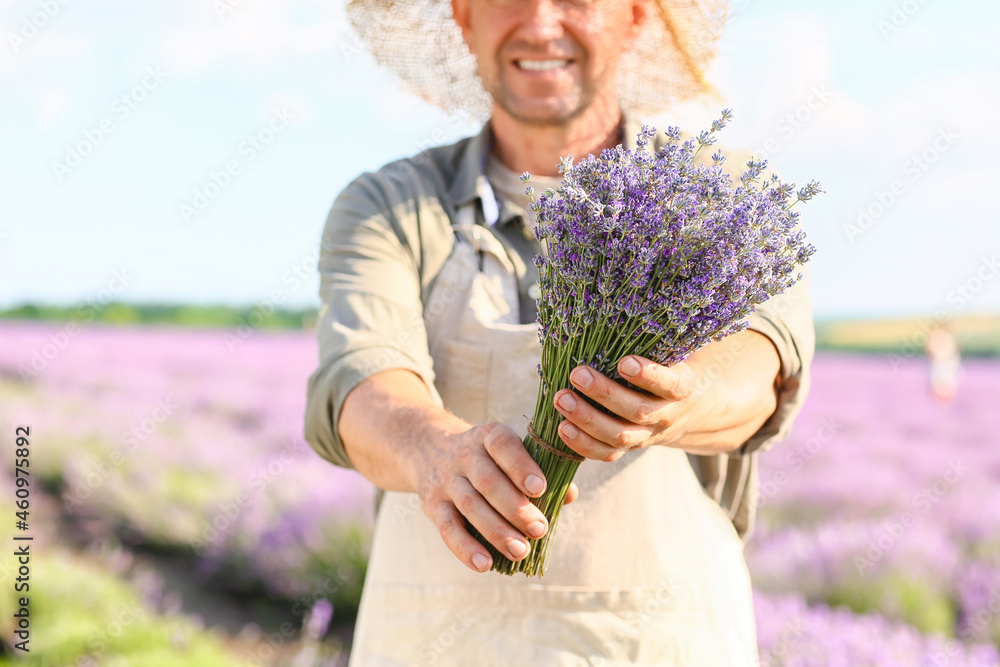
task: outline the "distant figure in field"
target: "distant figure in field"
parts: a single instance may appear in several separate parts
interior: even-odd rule
[[[930,363],[930,380],[932,393],[936,399],[945,402],[952,401],[957,391],[957,379],[961,358],[960,351],[954,335],[945,327],[938,327],[931,333],[925,346],[925,351]]]

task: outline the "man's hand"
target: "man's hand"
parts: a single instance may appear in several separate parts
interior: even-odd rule
[[[510,427],[499,422],[474,427],[453,436],[425,443],[413,460],[413,482],[424,512],[436,526],[449,549],[464,563],[476,571],[486,571],[492,564],[488,551],[466,530],[465,518],[498,550],[514,561],[522,560],[530,552],[526,536],[536,540],[545,535],[549,527],[544,514],[528,500],[544,493],[546,485],[542,471],[524,447],[522,441]],[[573,486],[566,501],[571,503],[578,492]]]
[[[733,451],[757,431],[775,410],[780,364],[775,348],[767,338],[753,331],[744,331],[707,345],[685,361],[668,368],[632,354],[621,359],[618,365],[619,374],[641,390],[629,389],[586,366],[579,366],[570,374],[574,390],[562,390],[554,396],[555,407],[565,418],[558,431],[566,445],[584,457],[608,462],[616,460],[631,448],[655,445],[673,446],[698,455]],[[609,410],[613,415],[606,414],[586,402],[580,395],[586,396]]]
[[[497,549],[516,562],[528,555],[528,538],[541,538],[549,529],[543,513],[528,500],[543,494],[546,484],[540,469],[511,428],[499,422],[475,427],[433,404],[425,383],[416,375],[408,370],[392,369],[367,378],[348,394],[341,412],[339,428],[348,455],[359,472],[381,489],[417,493],[424,513],[434,523],[446,545],[464,564],[476,571],[486,571],[493,565],[488,550],[466,530],[465,518]],[[573,484],[565,500],[572,503],[579,491]]]

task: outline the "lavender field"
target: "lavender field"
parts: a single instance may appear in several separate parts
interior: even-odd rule
[[[164,646],[148,664],[235,664],[284,665],[342,664],[362,583],[372,519],[372,489],[361,477],[324,463],[301,438],[306,379],[317,362],[312,334],[256,332],[244,340],[233,331],[91,326],[71,334],[61,325],[5,323],[0,325],[0,431],[10,441],[16,424],[31,424],[33,483],[32,530],[51,562],[38,572],[40,588],[51,571],[48,594],[58,597],[60,577],[72,580],[74,566],[95,583],[79,590],[94,597],[88,609],[97,616],[110,599],[139,599],[148,645]],[[760,520],[746,551],[755,584],[762,666],[1000,665],[1000,436],[996,435],[1000,397],[1000,360],[966,360],[955,402],[939,405],[929,395],[926,364],[917,357],[892,366],[885,357],[826,354],[816,358],[812,395],[790,439],[762,456]],[[80,627],[52,622],[47,638],[39,629],[37,664],[111,664],[108,657],[141,655],[140,639],[106,632],[108,626]],[[137,576],[129,564],[147,554],[176,564],[190,585],[185,591],[223,591],[244,601],[238,624],[210,610],[192,616],[192,604],[161,575]],[[11,455],[0,466],[0,507],[12,513]],[[253,616],[257,602],[285,610],[284,624]],[[13,594],[5,584],[0,600],[4,620]],[[10,622],[1,620],[3,641],[10,642]]]

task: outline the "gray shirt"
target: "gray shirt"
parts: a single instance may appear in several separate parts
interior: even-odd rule
[[[447,146],[435,147],[357,177],[335,200],[323,233],[319,264],[321,305],[317,325],[320,363],[308,381],[304,437],[321,456],[340,467],[353,468],[337,430],[338,418],[347,393],[367,378],[390,367],[411,370],[431,386],[435,377],[423,322],[423,304],[455,241],[451,227],[459,207],[476,200],[489,200],[494,188],[487,187],[486,168],[492,131],[488,122],[478,134]],[[794,287],[762,304],[750,318],[750,328],[772,340],[781,362],[782,385],[776,411],[755,435],[733,453],[707,456],[689,455],[690,462],[706,493],[716,500],[728,514],[742,538],[750,533],[758,502],[757,454],[786,436],[808,390],[814,339],[807,276]],[[515,202],[505,201],[498,208],[497,225],[508,251],[526,270],[538,246],[523,235],[525,210]],[[626,115],[623,130],[623,145],[633,150],[641,122]],[[534,278],[528,274],[519,277],[523,304],[534,302],[525,296]],[[746,160],[730,152],[727,167],[738,167]],[[522,308],[522,321],[533,314]]]

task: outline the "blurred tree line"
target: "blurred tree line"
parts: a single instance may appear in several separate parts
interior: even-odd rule
[[[0,311],[0,320],[33,320],[62,322],[81,321],[120,325],[143,324],[164,324],[191,327],[231,328],[252,321],[254,328],[275,329],[310,329],[314,327],[317,313],[315,308],[292,309],[263,307],[257,305],[241,307],[221,305],[148,304],[114,302],[96,308],[92,305],[76,306],[25,304],[9,309]]]
[[[106,305],[89,304],[64,306],[39,304],[25,304],[6,310],[0,310],[0,320],[33,320],[63,322],[76,321],[86,323],[94,322],[118,325],[145,324],[160,324],[189,327],[230,328],[249,323],[255,329],[314,329],[318,310],[313,307],[296,309],[280,308],[260,304],[242,307],[227,305],[152,304],[112,302]],[[901,355],[906,358],[923,355],[923,347],[929,333],[936,328],[945,327],[953,333],[963,355],[974,357],[1000,356],[1000,315],[981,314],[944,318],[894,318],[855,320],[847,319],[816,321],[816,341],[818,349]]]

